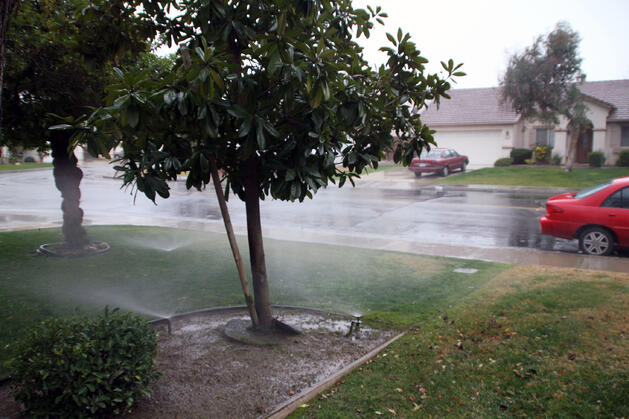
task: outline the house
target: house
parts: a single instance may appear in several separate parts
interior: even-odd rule
[[[559,155],[565,163],[568,138],[567,127],[568,121],[563,117],[557,126],[543,124],[537,121],[525,120],[515,113],[508,104],[502,104],[500,88],[455,89],[449,92],[451,99],[442,101],[440,107],[432,106],[422,113],[422,122],[437,131],[435,139],[439,147],[453,148],[458,152],[469,156],[471,167],[481,167],[492,166],[497,159],[509,156],[512,148],[532,148],[539,144],[553,146],[553,154]],[[629,80],[604,81],[586,82],[579,86],[588,109],[587,115],[591,122],[591,127],[579,140],[576,152],[576,162],[587,163],[587,154],[592,151],[602,151],[606,158],[606,164],[614,165],[621,150],[629,150]]]

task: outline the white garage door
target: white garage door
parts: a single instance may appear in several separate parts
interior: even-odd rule
[[[437,132],[435,137],[438,147],[448,148],[452,148],[460,154],[468,156],[470,163],[470,167],[475,168],[492,166],[496,160],[507,155],[503,154],[502,145],[502,130],[468,131],[463,132],[443,131],[436,128]]]

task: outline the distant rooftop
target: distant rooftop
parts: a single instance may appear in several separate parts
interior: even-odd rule
[[[629,120],[629,80],[612,80],[608,81],[594,81],[585,83],[579,88],[583,93],[610,104],[614,107],[608,119],[610,121],[616,121]]]
[[[510,105],[501,103],[500,87],[493,88],[455,89],[450,91],[451,100],[442,100],[439,109],[435,106],[431,106],[422,113],[422,121],[432,126],[457,124],[462,125],[512,124],[518,121],[519,117],[512,109]],[[609,81],[602,81],[586,82],[579,87],[584,94],[612,106],[612,111],[608,119],[610,121],[618,121],[629,120],[629,80],[613,80]]]

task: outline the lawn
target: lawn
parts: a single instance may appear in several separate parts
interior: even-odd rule
[[[318,398],[303,405],[292,416],[322,418],[395,416],[404,417],[494,417],[498,416],[571,417],[628,417],[629,409],[629,274],[529,266],[519,266],[344,247],[266,240],[266,253],[272,298],[275,303],[317,307],[341,312],[365,314],[366,323],[406,330],[406,335]],[[59,259],[33,256],[33,250],[42,243],[60,240],[59,229],[0,233],[0,320],[0,375],[5,373],[13,342],[31,325],[43,318],[77,313],[89,315],[101,311],[104,305],[134,310],[147,315],[164,315],[206,307],[242,304],[242,298],[229,247],[222,234],[142,227],[89,227],[90,237],[109,242],[113,248],[108,254],[84,259]],[[457,268],[477,268],[474,274],[454,273]]]
[[[513,167],[485,168],[459,174],[455,174],[437,181],[437,183],[454,184],[472,184],[495,185],[522,186],[561,187],[579,189],[596,185],[616,177],[629,176],[629,168],[576,168],[569,172],[560,167],[511,166]]]
[[[154,317],[209,307],[244,304],[236,269],[224,235],[171,229],[140,227],[89,227],[90,238],[108,242],[113,249],[105,255],[79,259],[61,259],[33,255],[39,244],[61,241],[60,231],[56,229],[0,233],[0,264],[2,271],[0,278],[0,376],[6,374],[6,362],[9,358],[12,344],[28,327],[46,317],[100,313],[105,305],[134,311]],[[267,240],[265,252],[273,303],[323,308],[338,312],[367,314],[366,320],[383,322],[400,328],[409,326],[430,315],[444,311],[505,269],[506,265],[456,259],[438,258],[354,248]],[[474,275],[452,273],[455,268],[474,268],[480,271]],[[241,248],[244,253],[246,247],[244,241]]]
[[[395,416],[408,417],[629,417],[629,275],[567,269],[523,266],[511,268],[494,277],[472,295],[444,312],[419,322],[409,329],[406,335],[372,360],[347,376],[337,385],[317,399],[303,405],[290,417],[314,417],[318,418]]]
[[[23,170],[31,169],[46,168],[51,168],[54,166],[50,163],[22,163],[17,165],[11,164],[0,164],[0,171]]]

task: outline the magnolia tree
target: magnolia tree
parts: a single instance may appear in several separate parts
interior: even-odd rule
[[[586,109],[578,86],[586,79],[581,69],[581,59],[578,54],[579,35],[564,23],[559,23],[554,30],[544,37],[540,37],[520,54],[515,54],[510,58],[508,67],[501,81],[503,99],[511,104],[516,112],[524,117],[554,125],[558,124],[560,115],[569,120],[569,139],[566,151],[566,169],[570,171],[574,162],[578,138],[590,123],[586,115]]]
[[[168,41],[179,44],[180,64],[161,81],[155,82],[140,72],[119,74],[119,82],[109,87],[111,105],[92,114],[86,129],[78,134],[82,141],[106,141],[113,138],[124,147],[124,157],[117,168],[124,173],[124,183],[134,185],[150,199],[169,196],[168,182],[187,172],[186,187],[201,189],[210,182],[212,172],[219,168],[224,174],[225,193],[233,192],[245,203],[249,249],[256,313],[261,329],[272,327],[272,316],[260,218],[260,200],[269,196],[279,200],[302,201],[333,182],[342,187],[368,167],[377,167],[385,151],[393,149],[395,161],[409,164],[414,154],[434,143],[433,132],[421,122],[419,111],[430,102],[438,103],[450,88],[450,78],[464,75],[453,61],[442,62],[444,71],[439,74],[426,74],[426,62],[408,35],[399,30],[396,36],[388,35],[391,45],[380,49],[388,56],[387,64],[374,71],[365,60],[354,37],[368,36],[375,22],[387,16],[379,9],[353,9],[350,0],[302,0],[188,1],[183,4],[170,0],[145,2],[144,9],[154,15]],[[169,19],[164,11],[168,6],[179,10],[177,17]],[[334,164],[342,158],[342,169]]]

